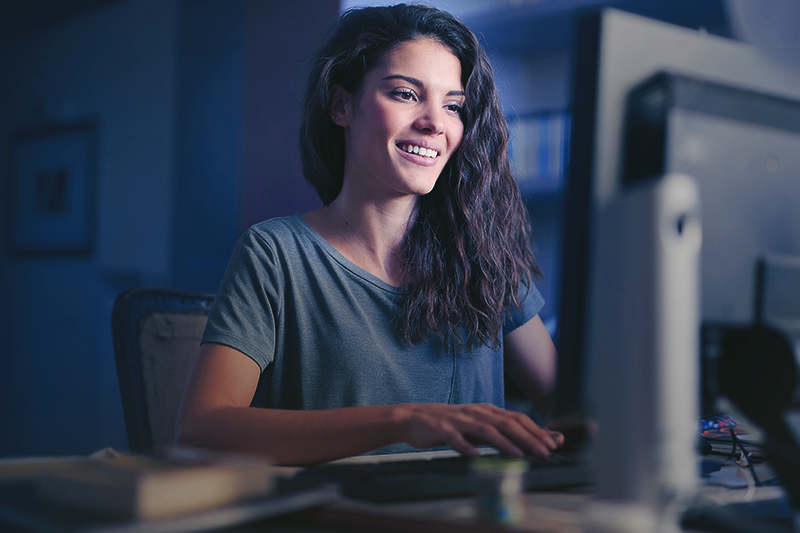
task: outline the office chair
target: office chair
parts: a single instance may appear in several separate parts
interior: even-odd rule
[[[209,293],[156,287],[141,287],[125,291],[116,298],[112,311],[112,332],[118,377],[129,444],[130,453],[150,454],[158,446],[173,444],[176,418],[185,384],[194,362],[214,295]]]

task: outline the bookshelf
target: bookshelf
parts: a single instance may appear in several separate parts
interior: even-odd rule
[[[520,116],[508,117],[510,142],[509,153],[516,178],[522,190],[529,193],[551,195],[559,193],[563,187],[569,150],[570,114],[567,110],[533,112]]]

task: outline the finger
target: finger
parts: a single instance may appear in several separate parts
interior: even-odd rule
[[[531,418],[524,414],[509,411],[508,413],[527,431],[546,446],[550,450],[556,449],[559,445],[556,436],[551,430],[538,426]]]
[[[553,439],[558,447],[560,447],[564,444],[565,440],[565,437],[561,432],[550,429],[546,429]]]
[[[512,419],[523,427],[537,439],[541,441],[551,450],[557,447],[556,439],[549,428],[543,428],[539,426],[528,416],[522,413],[517,412],[500,408],[491,404],[479,404],[476,406],[481,412],[491,416],[495,416]]]
[[[476,406],[474,411],[478,419],[500,428],[501,432],[509,437],[529,453],[539,456],[546,457],[550,451],[558,447],[556,440],[549,430],[544,429],[534,423],[532,419],[524,414],[499,408],[494,405],[483,405]]]
[[[481,444],[489,445],[495,448],[503,454],[512,457],[520,457],[524,456],[524,451],[492,424],[474,419],[459,420],[457,428],[462,434]]]
[[[461,432],[451,426],[445,432],[443,441],[444,443],[463,455],[469,457],[476,457],[480,456],[480,451],[463,436]]]
[[[539,457],[546,458],[549,454],[551,449],[548,443],[530,432],[528,428],[513,417],[503,417],[497,421],[497,428],[510,440],[527,453]]]

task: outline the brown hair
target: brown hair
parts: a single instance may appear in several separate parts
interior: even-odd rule
[[[461,144],[446,165],[431,192],[419,198],[417,214],[406,235],[403,252],[407,267],[407,293],[397,332],[407,341],[427,340],[432,334],[470,346],[480,343],[497,347],[504,318],[511,308],[521,311],[526,289],[542,275],[533,256],[530,224],[507,155],[508,127],[498,99],[491,64],[475,35],[452,15],[432,7],[402,4],[389,7],[375,7],[346,11],[330,31],[314,63],[307,88],[300,137],[300,149],[304,175],[312,183],[326,206],[336,198],[342,187],[345,151],[343,130],[329,119],[328,108],[333,85],[338,85],[355,95],[368,71],[399,43],[423,37],[432,38],[448,47],[460,61],[466,96],[462,116],[465,130]]]

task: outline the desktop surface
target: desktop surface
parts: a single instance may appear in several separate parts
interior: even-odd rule
[[[214,530],[236,532],[330,533],[336,531],[356,531],[389,533],[402,531],[429,532],[490,533],[510,530],[503,527],[478,521],[479,505],[475,496],[422,499],[411,501],[377,502],[343,496],[332,498],[328,492],[314,505],[307,506],[307,510],[289,513],[290,507],[277,508],[273,514],[267,514]],[[741,467],[722,454],[717,459],[724,463],[718,471],[702,478],[703,484],[692,498],[688,512],[683,514],[683,531],[736,531],[766,533],[787,533],[792,530],[790,510],[782,487],[771,483],[775,479],[767,464],[759,461],[754,470],[762,486],[755,486],[749,470]],[[580,531],[588,509],[597,503],[590,486],[527,492],[521,495],[526,515],[516,530],[550,533],[575,533]],[[9,460],[0,462],[0,531],[45,531],[69,533],[102,531],[102,523],[94,522],[95,527],[58,525],[45,528],[34,521],[26,525],[9,521],[9,513],[21,513],[26,508],[15,505],[25,493],[19,490],[20,482],[30,481],[42,473],[73,466],[86,458],[40,458],[27,461]],[[450,450],[388,456],[362,456],[337,461],[333,464],[353,465],[454,458],[458,455]],[[208,522],[194,520],[192,527],[159,529],[149,525],[137,531],[204,531],[213,529]],[[34,518],[53,521],[56,517],[49,509],[39,508]],[[286,468],[288,474],[304,469]],[[130,527],[128,533],[138,530]]]

